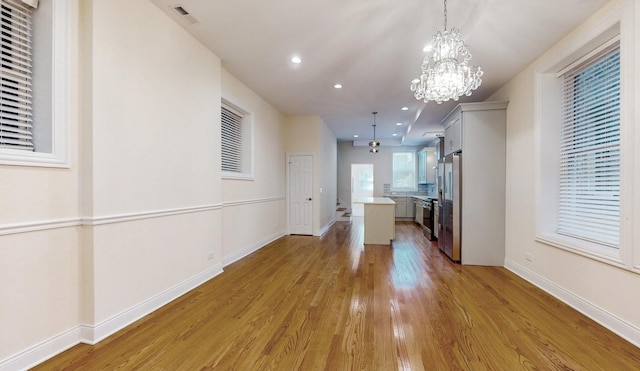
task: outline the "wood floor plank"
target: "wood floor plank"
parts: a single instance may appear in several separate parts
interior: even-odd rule
[[[640,370],[640,350],[581,314],[503,268],[463,266],[454,264],[426,239],[415,224],[399,221],[393,246],[363,245],[363,225],[356,217],[353,223],[337,222],[323,237],[287,236],[225,268],[224,273],[94,346],[78,345],[38,366],[37,370],[403,370]]]

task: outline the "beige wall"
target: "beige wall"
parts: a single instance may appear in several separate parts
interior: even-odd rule
[[[80,341],[92,343],[102,338],[221,272],[226,259],[235,259],[285,232],[284,192],[285,172],[284,122],[280,113],[221,68],[219,59],[149,1],[108,0],[72,0],[71,121],[71,165],[69,169],[10,166],[0,166],[0,192],[6,196],[0,199],[0,284],[0,370],[26,368]],[[223,94],[250,107],[255,114],[255,133],[265,141],[256,141],[255,181],[222,181],[220,169],[220,102]]]
[[[336,214],[337,188],[337,140],[335,136],[327,126],[323,124],[321,128],[321,175],[319,187],[319,195],[320,205],[319,226],[321,234],[324,231],[335,222]]]
[[[313,188],[313,199],[317,201],[313,203],[313,235],[321,235],[335,220],[336,203],[337,161],[337,146],[335,137],[319,116],[296,116],[287,118],[285,146],[289,154],[312,154],[314,159]]]
[[[273,107],[227,71],[222,68],[222,98],[253,114],[253,136],[254,140],[253,159],[254,179],[248,180],[222,179],[222,193],[224,205],[223,214],[223,257],[225,265],[232,262],[286,233],[285,197],[285,128],[284,117]]]
[[[640,339],[640,302],[637,294],[640,287],[640,275],[626,270],[554,247],[534,241],[535,232],[536,203],[535,188],[536,180],[535,137],[534,74],[537,68],[568,45],[581,39],[590,29],[599,24],[622,4],[628,3],[623,1],[614,1],[555,46],[488,100],[510,100],[507,116],[506,245],[506,265],[512,269],[585,312],[638,344]],[[635,34],[637,38],[640,34],[640,9],[637,5],[623,8],[623,33],[624,39]],[[624,86],[638,86],[638,63],[624,72]],[[640,215],[637,187],[630,203],[635,205],[633,214]],[[625,138],[639,149],[640,137]],[[636,175],[640,173],[640,164],[636,161],[635,167],[627,169]],[[637,252],[638,243],[633,243],[626,248]],[[532,253],[533,262],[525,261],[525,253]],[[637,94],[633,105],[637,112],[640,105]],[[630,53],[638,55],[640,48]],[[639,231],[637,219],[634,230]],[[633,49],[632,44],[622,44]],[[631,131],[623,131],[627,136]],[[635,24],[628,22],[635,20]]]
[[[354,147],[351,141],[338,142],[338,176],[337,180],[338,184],[338,196],[344,205],[350,205],[351,201],[351,164],[373,164],[374,170],[374,196],[381,197],[384,192],[384,184],[391,184],[392,180],[392,154],[394,150],[410,150],[417,151],[425,146],[411,147],[396,147],[384,146],[380,147],[380,152],[372,155],[369,151],[369,147],[365,146],[360,146]]]
[[[79,320],[80,285],[79,274],[80,229],[78,219],[80,204],[80,190],[78,160],[78,116],[76,112],[69,114],[71,135],[70,143],[71,166],[67,169],[40,167],[6,166],[0,165],[0,239],[0,365],[4,359],[77,325]],[[71,104],[77,107],[79,75],[78,68],[77,25],[78,7],[73,2],[70,28],[73,34],[69,69],[71,73],[69,81]]]
[[[160,293],[216,264],[221,265],[220,225],[213,222],[220,217],[220,209],[184,213],[177,215],[157,215],[162,212],[218,205],[222,202],[219,163],[219,105],[211,103],[220,101],[220,60],[148,1],[94,1],[87,17],[91,17],[91,28],[82,30],[91,36],[90,73],[84,77],[91,81],[91,114],[86,123],[92,130],[91,145],[86,145],[83,151],[91,158],[92,181],[90,202],[93,215],[82,215],[94,222],[92,246],[93,262],[85,261],[85,268],[93,272],[93,313],[86,313],[86,318],[100,323]],[[134,214],[133,220],[112,220]],[[207,252],[214,253],[214,259],[207,260]],[[101,223],[106,217],[110,223]]]

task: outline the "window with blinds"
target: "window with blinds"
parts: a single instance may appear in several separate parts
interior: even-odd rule
[[[404,152],[394,152],[392,156],[392,188],[396,190],[412,190],[416,189],[416,170],[415,153],[410,151]]]
[[[32,48],[31,33],[32,8],[24,5],[23,1],[0,0],[1,16],[1,50],[2,60],[0,70],[0,148],[6,148],[33,151],[32,124],[32,100],[31,87],[32,76],[31,53]]]
[[[243,114],[231,109],[223,104],[221,111],[221,149],[222,151],[221,164],[223,172],[244,173],[243,164],[243,130]]]
[[[560,177],[557,233],[566,235],[617,248],[619,247],[620,220],[620,55],[619,42],[616,41],[600,48],[583,61],[562,74],[562,125],[560,155]]]

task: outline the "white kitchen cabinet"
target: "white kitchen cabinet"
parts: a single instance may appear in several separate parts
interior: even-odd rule
[[[405,217],[411,219],[409,220],[414,220],[415,218],[415,206],[414,198],[412,197],[407,197],[406,200],[406,205],[407,205]]]
[[[414,220],[415,216],[415,205],[413,201],[413,197],[401,196],[394,195],[394,196],[389,195],[388,198],[395,202],[395,215],[396,219],[409,220]]]
[[[406,197],[393,197],[395,198],[391,198],[395,201],[395,214],[396,218],[401,218],[406,217],[407,210]]]
[[[462,134],[463,136],[461,117],[454,116],[444,123],[445,129],[445,156],[455,152],[462,150]]]
[[[426,147],[418,151],[418,184],[436,183],[436,171],[435,167],[437,162],[436,147]]]
[[[393,201],[389,198],[371,197],[364,201],[364,244],[376,244],[391,245],[391,240],[395,239],[395,217]]]
[[[418,151],[418,184],[425,184],[427,179],[426,172],[426,162],[427,154],[426,147]]]
[[[505,215],[506,169],[506,109],[509,102],[485,102],[481,103],[461,103],[443,120],[443,125],[448,125],[445,135],[445,155],[461,150],[459,179],[460,189],[460,247],[462,264],[477,265],[500,266],[504,265],[505,253]]]
[[[426,183],[432,184],[436,183],[437,170],[436,168],[437,162],[436,147],[426,147]]]

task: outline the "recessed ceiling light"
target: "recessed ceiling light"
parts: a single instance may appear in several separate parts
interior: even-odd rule
[[[408,110],[408,107],[402,107],[403,112],[404,111]]]
[[[356,134],[357,135],[352,136],[355,138],[358,138],[360,136]]]
[[[297,56],[295,56],[291,58],[291,62],[297,64],[301,63],[301,58]]]
[[[403,123],[400,122],[396,123],[396,126],[402,126],[402,124]]]
[[[392,136],[397,136],[399,134],[393,133]]]
[[[341,89],[343,87],[340,83],[336,83],[334,86],[334,88],[339,89]]]

